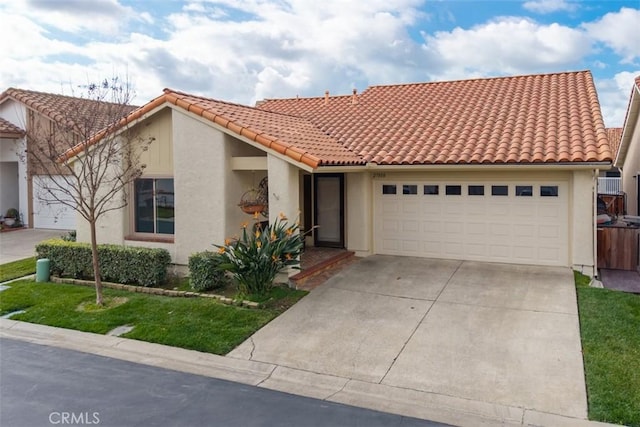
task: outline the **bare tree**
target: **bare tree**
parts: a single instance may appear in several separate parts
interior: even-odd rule
[[[136,108],[129,105],[132,95],[128,82],[121,82],[117,77],[99,83],[82,86],[83,96],[63,98],[47,119],[30,111],[28,118],[26,159],[30,176],[36,179],[41,179],[40,192],[36,195],[42,203],[64,205],[74,210],[89,223],[96,296],[96,304],[103,305],[101,274],[97,246],[96,223],[107,212],[122,209],[127,205],[133,181],[141,175],[145,167],[140,157],[154,138],[144,137],[126,118]]]

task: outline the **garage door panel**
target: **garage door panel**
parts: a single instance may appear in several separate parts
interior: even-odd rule
[[[507,224],[494,223],[490,223],[488,227],[490,234],[494,236],[507,236],[511,235],[511,228],[513,227]]]
[[[454,255],[458,256],[459,254],[463,253],[463,246],[461,242],[444,242],[443,246],[444,248],[444,253],[447,255]]]
[[[517,238],[531,238],[535,236],[536,230],[536,225],[523,223],[513,227],[514,235]]]
[[[424,232],[428,234],[435,233],[439,233],[442,229],[443,225],[442,221],[423,221],[422,223]]]
[[[482,257],[486,252],[486,244],[482,243],[467,243],[465,246],[466,252],[469,257],[472,258]]]
[[[558,238],[560,231],[559,227],[556,225],[540,225],[538,233],[539,237],[548,238]]]
[[[402,222],[402,231],[405,232],[409,232],[416,233],[420,231],[419,221],[415,220],[408,220]]]
[[[463,234],[464,226],[464,222],[452,221],[450,222],[446,222],[445,225],[444,229],[445,233],[449,234],[450,235],[461,235]]]
[[[492,196],[491,185],[506,185],[502,182],[473,183],[485,186],[485,195],[467,195],[468,185],[460,183],[462,195],[444,195],[446,183],[429,182],[429,185],[439,185],[441,195],[422,195],[422,184],[418,183],[419,194],[383,195],[381,182],[376,188],[375,235],[375,252],[380,253],[458,259],[552,265],[568,265],[568,184],[563,182],[545,183],[525,183],[532,186],[533,194],[524,196],[516,196],[515,185],[508,185],[508,196]],[[559,186],[558,196],[541,197],[540,192],[541,185]],[[401,189],[403,185],[416,185],[416,183],[389,182]]]
[[[460,201],[451,201],[447,200],[447,202],[443,204],[443,212],[446,216],[451,217],[457,217],[464,216],[464,203]]]

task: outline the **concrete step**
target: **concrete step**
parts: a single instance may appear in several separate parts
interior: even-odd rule
[[[343,251],[330,258],[326,259],[319,263],[303,270],[295,275],[290,277],[289,280],[290,284],[297,289],[304,285],[306,281],[322,273],[332,269],[349,261],[355,256],[355,252],[351,251]]]

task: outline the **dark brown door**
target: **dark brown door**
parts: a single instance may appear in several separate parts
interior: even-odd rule
[[[314,177],[314,223],[317,227],[314,231],[314,241],[316,246],[322,246],[344,248],[344,174],[316,174]]]

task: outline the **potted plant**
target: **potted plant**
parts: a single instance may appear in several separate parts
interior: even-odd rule
[[[19,221],[19,214],[18,210],[14,208],[9,208],[11,209],[8,209],[4,217],[4,224],[9,227],[12,227],[15,223]]]

